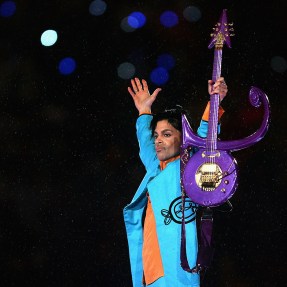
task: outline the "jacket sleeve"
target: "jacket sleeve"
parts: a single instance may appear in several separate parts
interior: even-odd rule
[[[205,138],[207,137],[208,129],[208,124],[210,109],[210,100],[207,104],[203,114],[202,117],[199,128],[198,128],[197,132],[200,137]],[[218,112],[218,119],[220,120],[225,111],[224,110],[220,105]],[[217,133],[220,134],[220,123],[218,123],[218,129]]]
[[[201,120],[200,125],[197,130],[197,133],[200,137],[205,138],[207,137],[208,131],[208,121]],[[218,134],[220,134],[220,122],[218,125]]]
[[[144,114],[138,117],[136,124],[136,129],[137,137],[139,144],[139,154],[140,158],[146,169],[146,171],[148,171],[154,168],[154,166],[159,164],[159,160],[157,158],[155,149],[154,145],[154,141],[151,133],[150,124],[153,117],[153,116],[148,114]]]

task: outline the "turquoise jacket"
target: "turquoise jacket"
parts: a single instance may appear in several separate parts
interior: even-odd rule
[[[157,233],[160,251],[165,275],[148,286],[157,287],[184,287],[182,286],[197,287],[200,285],[199,275],[189,273],[183,270],[180,264],[181,221],[180,159],[169,163],[165,169],[161,171],[159,165],[159,161],[156,155],[153,139],[151,135],[150,124],[153,115],[141,115],[137,120],[136,127],[140,150],[140,157],[146,169],[146,174],[143,179],[131,202],[124,208],[123,212],[128,241],[133,287],[138,287],[143,286],[142,280],[143,276],[142,254],[143,232],[142,220],[144,209],[147,203],[146,193],[148,191],[152,203],[156,224]],[[195,213],[196,205],[187,199],[186,205],[190,206],[185,210],[186,225],[187,255],[189,264],[191,267],[195,266],[197,255],[197,239]],[[207,122],[201,121],[198,133],[200,136],[205,137],[207,133]]]

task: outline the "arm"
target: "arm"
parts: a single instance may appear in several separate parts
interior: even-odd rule
[[[159,161],[156,155],[154,140],[151,133],[150,125],[152,118],[153,118],[151,114],[143,114],[137,119],[136,126],[136,132],[139,145],[139,154],[140,158],[146,169],[148,171],[150,168],[153,169],[154,165],[158,165]]]
[[[135,105],[139,113],[139,117],[136,124],[138,142],[139,142],[140,153],[139,154],[142,161],[147,171],[155,161],[158,162],[154,146],[154,141],[151,132],[150,127],[150,123],[152,119],[151,111],[151,107],[161,89],[157,88],[150,96],[147,83],[144,79],[141,81],[137,78],[131,80],[131,86],[133,87],[128,87],[128,91],[132,97]]]
[[[215,94],[219,94],[220,98],[220,103],[226,97],[228,89],[223,77],[219,77],[215,83],[211,80],[208,81],[208,91],[210,95],[211,96]],[[197,132],[199,136],[204,138],[207,137],[208,127],[208,123],[210,106],[210,102],[208,102],[208,103],[202,117],[199,128],[198,128]],[[223,108],[220,105],[218,113],[218,119],[219,121],[224,112]],[[218,135],[220,132],[220,124],[218,124]]]

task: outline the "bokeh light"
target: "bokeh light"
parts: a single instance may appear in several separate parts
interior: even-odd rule
[[[118,76],[123,79],[131,79],[135,74],[135,70],[136,72],[135,66],[131,63],[127,62],[123,62],[125,63],[120,64],[117,69]]]
[[[129,205],[146,172],[140,158],[135,126],[139,113],[127,89],[134,77],[147,80],[151,95],[157,87],[163,88],[152,107],[152,112],[156,113],[180,103],[192,117],[191,125],[194,137],[209,97],[207,83],[212,70],[213,52],[207,47],[213,27],[223,9],[227,8],[227,20],[235,26],[234,49],[223,50],[223,72],[230,90],[222,105],[226,111],[221,122],[221,140],[240,141],[263,130],[265,104],[257,109],[249,104],[248,91],[253,84],[269,96],[271,120],[266,136],[250,147],[234,152],[233,171],[238,159],[239,187],[231,201],[215,209],[215,247],[217,253],[203,280],[203,286],[240,287],[255,287],[262,282],[264,287],[284,287],[287,276],[284,271],[287,266],[284,249],[286,204],[285,197],[287,162],[286,157],[287,137],[284,132],[287,121],[285,110],[287,103],[284,85],[287,74],[287,50],[284,43],[284,36],[287,32],[286,14],[287,0],[269,2],[251,1],[185,1],[77,0],[0,0],[1,42],[0,118],[1,144],[0,202],[1,206],[1,287],[52,287],[131,286],[134,273],[131,269],[123,212],[127,207],[133,214],[138,212],[139,200]],[[167,194],[159,215],[159,223],[167,228],[177,224],[172,216],[181,211],[174,199]],[[180,242],[169,242],[169,248],[177,248],[180,253]],[[166,264],[176,264],[175,272],[183,272],[179,262]],[[161,284],[162,278],[150,286]],[[145,190],[140,200],[146,200]],[[171,284],[167,287],[175,287],[181,283]],[[176,174],[180,180],[180,168]]]
[[[186,20],[190,22],[195,22],[199,20],[202,16],[201,12],[199,8],[194,6],[189,6],[185,8],[183,12],[183,15]]]
[[[169,74],[167,70],[165,68],[161,67],[156,67],[158,68],[153,69],[150,75],[150,78],[153,83],[157,85],[164,85],[169,79]]]
[[[128,17],[128,24],[132,27],[136,29],[140,28],[144,26],[146,22],[146,18],[144,14],[140,12],[132,12]]]
[[[278,56],[274,56],[271,60],[271,68],[275,71],[279,73],[284,73],[287,69],[287,62],[284,57]]]
[[[170,28],[176,26],[178,23],[178,17],[176,13],[172,11],[164,11],[160,16],[160,21],[162,25],[168,28]]]
[[[123,31],[128,33],[131,32],[135,31],[137,29],[131,26],[130,25],[128,21],[128,17],[126,17],[122,19],[121,24],[120,26]]]
[[[175,64],[175,60],[173,56],[167,53],[163,54],[162,54],[158,56],[157,61],[157,65],[160,67],[162,67],[166,69],[167,70],[172,70],[170,69],[174,68]]]
[[[16,3],[13,1],[5,1],[0,4],[0,16],[5,17],[10,17],[15,14],[16,8]]]
[[[59,72],[64,75],[68,75],[74,72],[76,68],[76,63],[74,59],[70,57],[66,57],[61,60],[58,67],[59,68]]]
[[[107,6],[106,2],[101,0],[95,0],[91,2],[89,6],[89,10],[90,14],[94,15],[95,16],[99,16],[105,13]]]
[[[41,37],[40,41],[41,39],[41,44],[44,46],[51,46],[55,44],[57,40],[58,36],[57,37],[57,32],[54,30],[46,30],[46,31],[42,33]]]

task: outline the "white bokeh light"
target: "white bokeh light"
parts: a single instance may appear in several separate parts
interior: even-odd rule
[[[41,38],[42,39],[40,39],[43,46],[51,46],[55,44],[57,40],[58,36],[57,37],[57,32],[54,30],[46,30],[46,31],[42,33]]]

